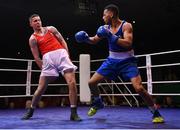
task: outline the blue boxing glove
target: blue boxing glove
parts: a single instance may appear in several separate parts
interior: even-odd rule
[[[97,36],[101,38],[107,38],[111,36],[112,34],[108,29],[103,26],[100,26],[97,31]]]
[[[90,42],[90,40],[88,34],[84,31],[80,31],[75,34],[75,38],[78,43],[86,42],[86,43]]]
[[[116,43],[119,37],[111,33],[109,29],[108,29],[104,26],[100,26],[97,31],[97,36],[101,38],[107,38],[110,43]]]

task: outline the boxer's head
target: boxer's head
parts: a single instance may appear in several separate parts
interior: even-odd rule
[[[39,15],[37,14],[32,14],[29,18],[29,20],[30,26],[36,29],[40,28],[42,25],[41,19]]]
[[[103,15],[103,19],[106,24],[110,23],[112,19],[116,19],[119,18],[119,11],[118,6],[117,6],[113,4],[109,4],[111,5],[107,5],[104,9]]]

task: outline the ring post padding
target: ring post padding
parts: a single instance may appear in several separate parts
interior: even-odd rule
[[[152,78],[151,65],[151,57],[152,56],[148,55],[146,57],[146,62],[147,70],[146,68],[147,74],[147,90],[149,94],[152,94],[152,90],[153,92],[152,87],[153,87],[152,84]]]
[[[90,102],[91,98],[91,95],[90,90],[88,84],[88,82],[90,78],[90,55],[88,54],[81,54],[80,57],[80,66],[79,64],[80,68],[79,66],[80,70],[80,101],[83,102]]]
[[[31,95],[31,76],[32,66],[32,62],[30,59],[28,62],[27,74],[26,85],[26,95],[29,95],[27,96]]]

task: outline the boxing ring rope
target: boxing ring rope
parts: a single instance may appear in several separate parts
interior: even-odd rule
[[[180,96],[180,93],[153,93],[153,85],[156,84],[176,84],[180,83],[180,80],[166,81],[152,81],[152,69],[157,68],[168,67],[179,66],[180,64],[180,63],[175,63],[157,64],[155,65],[151,63],[152,59],[152,56],[158,56],[160,55],[171,54],[177,53],[178,57],[179,55],[180,50],[173,50],[175,51],[171,51],[155,53],[139,55],[135,56],[138,58],[145,58],[145,61],[146,65],[138,66],[139,69],[146,69],[146,71],[147,81],[143,81],[142,83],[146,85],[147,85],[147,91],[152,95],[167,96],[165,95],[172,96]],[[4,87],[9,86],[14,87],[18,86],[22,87],[26,87],[26,91],[25,94],[19,95],[0,95],[0,98],[11,97],[24,97],[33,96],[33,94],[31,92],[31,87],[36,86],[37,88],[38,84],[34,83],[36,84],[31,83],[32,77],[32,73],[40,73],[40,70],[37,70],[32,68],[34,61],[35,60],[23,59],[4,58],[0,58],[0,61],[10,61],[15,62],[13,61],[20,62],[26,62],[27,65],[27,69],[24,69],[0,68],[0,72],[26,72],[26,83],[24,83],[18,84],[20,83],[15,84],[11,83],[12,84],[7,84],[3,83],[2,85],[0,82],[0,87]],[[111,81],[110,83],[106,81],[99,84],[104,93],[100,94],[103,96],[108,96],[109,100],[110,98],[110,96],[122,96],[126,99],[125,95],[126,96],[132,96],[138,107],[138,100],[134,97],[139,95],[135,93],[133,93],[128,89],[127,85],[131,85],[131,83],[129,82],[123,82],[120,78],[118,82]],[[68,96],[68,94],[45,94],[42,96]],[[95,64],[98,62],[102,62],[106,59],[98,59],[96,60],[90,60],[90,64]],[[120,86],[117,85],[123,85],[129,93],[125,93],[120,90]],[[109,86],[112,91],[111,93],[106,92],[106,89],[104,89],[104,86]],[[68,84],[49,84],[49,86],[65,86]],[[114,93],[114,86],[118,89],[120,93]],[[96,69],[94,68],[90,68],[90,74],[94,73],[95,71],[91,69]],[[81,85],[77,78],[77,86],[80,87]],[[78,64],[80,64],[80,61],[73,61],[73,63]],[[80,75],[82,74],[78,71],[75,73]],[[126,100],[130,106],[132,105]]]
[[[137,68],[142,69],[144,68],[147,69],[147,82],[141,82],[144,84],[148,84],[148,92],[152,95],[172,95],[172,96],[174,95],[179,96],[180,94],[180,93],[176,93],[172,94],[173,93],[166,94],[160,93],[156,94],[152,93],[152,84],[158,84],[173,83],[180,83],[180,80],[174,81],[152,81],[152,74],[151,69],[154,68],[160,67],[175,66],[179,66],[180,64],[180,63],[163,64],[161,65],[152,65],[151,62],[151,56],[161,55],[165,54],[178,53],[180,52],[180,50],[174,50],[176,51],[171,51],[156,53],[149,54],[139,55],[135,56],[139,58],[142,57],[146,57],[146,66],[141,66]],[[92,60],[91,63],[95,62],[99,62],[99,61],[101,62],[105,60],[106,59],[101,59],[99,60]],[[127,83],[115,83],[120,85],[123,84],[132,84],[129,82],[125,82]],[[99,85],[106,85],[106,83],[102,83]],[[93,73],[96,71],[90,71]],[[130,95],[132,94],[124,94],[126,95]],[[115,94],[118,95],[123,95],[121,94]],[[134,94],[132,95],[137,95],[138,94]],[[110,83],[108,84],[112,84],[114,83]]]
[[[145,57],[146,59],[146,65],[144,66],[137,67],[140,69],[146,69],[147,77],[147,82],[142,82],[143,84],[147,84],[147,89],[149,94],[150,93],[151,95],[166,96],[179,96],[180,94],[180,93],[154,93],[152,92],[153,84],[157,84],[174,83],[180,83],[180,81],[179,80],[173,81],[152,81],[152,74],[151,70],[154,68],[162,67],[173,66],[179,66],[180,64],[180,63],[161,64],[159,65],[152,65],[151,61],[151,57],[153,56],[169,54],[174,53],[179,53],[180,51],[180,50],[174,50],[176,51],[171,51],[156,53],[140,55],[135,56],[139,58],[141,57]],[[136,94],[132,94],[132,92],[128,90],[129,94],[124,93],[120,90],[119,89],[120,95],[119,93],[117,94],[102,94],[100,95],[117,96],[123,96],[126,100],[130,106],[132,106],[129,102],[125,96],[133,96],[134,99],[138,107],[138,105],[139,105],[137,100],[134,96],[138,95]],[[124,85],[124,86],[127,90],[126,84],[132,84],[129,82],[124,83],[126,82],[124,82],[120,79],[121,82],[115,83],[116,87],[118,86],[116,85]],[[104,61],[104,59],[101,59],[97,60],[93,60],[90,62],[100,62]],[[103,85],[107,85],[107,83],[100,83],[101,88]],[[113,83],[109,83],[108,82],[109,86],[114,84],[114,82]],[[96,71],[90,71],[93,73]]]
[[[1,69],[0,67],[0,72],[24,72],[28,73],[26,75],[27,79],[26,77],[26,83],[22,84],[0,84],[0,87],[5,87],[9,86],[14,87],[18,86],[22,87],[26,87],[26,94],[24,95],[0,95],[0,98],[13,97],[24,97],[33,96],[33,94],[31,94],[31,90],[30,92],[31,87],[36,86],[37,88],[38,84],[39,83],[35,84],[32,84],[31,81],[31,77],[32,79],[31,75],[33,72],[38,73],[42,72],[40,71],[42,70],[36,70],[32,69],[32,63],[36,61],[35,60],[23,59],[6,58],[0,58],[0,61],[14,61],[23,62],[27,62],[27,69]],[[68,94],[50,94],[46,95],[42,95],[47,97],[58,96],[68,96]],[[55,84],[49,84],[49,86],[67,86],[67,84],[57,84],[53,83]],[[73,61],[73,63],[79,63],[79,61]],[[76,72],[74,73],[78,73],[80,72]],[[78,82],[77,85],[78,86],[79,86]],[[38,82],[38,79],[37,80]]]

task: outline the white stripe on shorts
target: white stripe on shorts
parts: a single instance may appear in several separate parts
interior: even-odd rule
[[[129,50],[131,51],[123,52],[115,52],[109,51],[109,58],[118,59],[124,59],[129,58],[134,56],[134,50]]]

